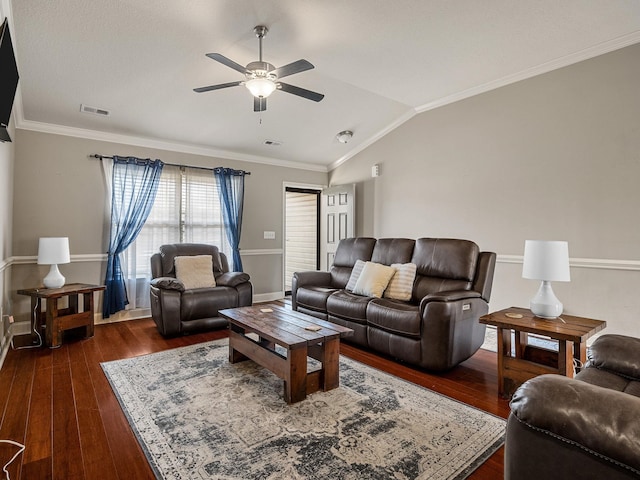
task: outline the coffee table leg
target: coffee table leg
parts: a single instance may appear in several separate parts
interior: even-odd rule
[[[240,329],[234,325],[230,325],[229,340],[229,362],[233,364],[241,361],[248,360],[246,356],[234,348],[235,340],[234,336],[244,336],[244,330]]]
[[[306,397],[307,360],[307,348],[298,348],[287,351],[287,363],[289,370],[287,373],[287,377],[284,382],[284,397],[286,402],[290,404],[304,400]]]
[[[323,346],[324,351],[323,360],[323,383],[322,387],[324,391],[327,391],[339,387],[339,346],[340,344],[339,339],[324,341]]]

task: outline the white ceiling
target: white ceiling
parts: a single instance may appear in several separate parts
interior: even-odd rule
[[[17,127],[58,131],[98,138],[130,141],[135,144],[163,145],[171,149],[207,153],[222,157],[296,165],[322,172],[339,164],[417,113],[640,41],[640,2],[636,0],[347,0],[2,0],[11,18],[21,78]],[[250,93],[243,86],[197,94],[192,88],[244,79],[241,74],[204,56],[215,51],[243,65],[258,59],[258,41],[252,29],[261,23],[270,29],[264,40],[264,59],[278,67],[304,57],[317,68],[288,77],[285,82],[325,94],[320,104],[278,91],[268,98],[268,111],[255,114]],[[107,109],[112,115],[104,118],[79,112],[81,104]],[[335,139],[337,133],[346,129],[354,131],[353,139],[346,146]],[[280,146],[263,145],[266,139],[283,142]]]

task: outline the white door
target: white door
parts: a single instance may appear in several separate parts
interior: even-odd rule
[[[321,245],[320,266],[321,270],[327,270],[333,264],[333,260],[337,246],[340,240],[355,236],[355,184],[329,187],[323,190],[321,198]]]

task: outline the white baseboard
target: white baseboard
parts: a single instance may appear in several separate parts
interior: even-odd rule
[[[5,333],[4,337],[0,341],[0,370],[2,367],[5,359],[8,352],[10,348],[11,342],[12,337],[18,335],[25,335],[30,333],[31,329],[30,322],[17,322],[10,325],[10,326]]]

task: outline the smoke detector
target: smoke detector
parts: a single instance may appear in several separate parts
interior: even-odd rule
[[[353,132],[349,130],[339,132],[336,136],[337,140],[341,143],[346,144],[352,138],[353,134]]]

